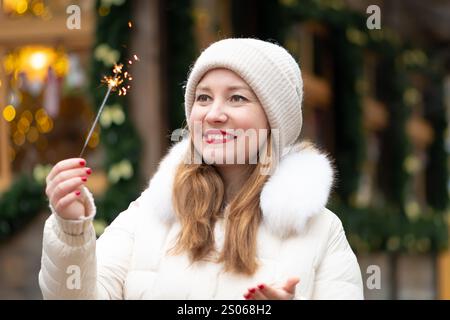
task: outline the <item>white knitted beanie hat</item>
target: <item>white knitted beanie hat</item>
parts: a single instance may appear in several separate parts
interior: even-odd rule
[[[201,53],[190,72],[185,91],[185,110],[187,119],[189,119],[195,97],[196,86],[203,76],[210,70],[217,68],[226,68],[238,74],[254,91],[266,113],[271,129],[277,128],[279,132],[279,140],[277,144],[281,153],[284,147],[289,146],[295,142],[299,137],[302,125],[302,111],[303,83],[299,66],[295,60],[287,50],[276,44],[252,38],[229,38],[213,43]]]

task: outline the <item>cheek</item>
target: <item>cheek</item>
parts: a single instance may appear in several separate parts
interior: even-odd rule
[[[260,124],[258,120],[258,117],[255,117],[255,113],[251,110],[253,109],[247,109],[243,108],[241,109],[237,109],[230,113],[230,118],[233,119],[233,126],[236,128],[247,129],[256,128],[260,128]]]
[[[204,145],[203,136],[202,138],[203,123],[206,113],[207,112],[203,111],[207,109],[203,108],[199,108],[194,105],[191,111],[190,116],[188,120],[190,129],[191,137],[194,147],[199,154],[203,154]]]
[[[242,140],[238,147],[241,152],[245,150],[245,158],[247,162],[250,161],[250,163],[256,163],[256,157],[258,151],[265,142],[267,138],[269,126],[267,118],[261,106],[258,105],[248,109],[243,112],[239,117],[238,126],[244,130],[255,129],[251,131],[255,134],[250,134],[245,136]]]
[[[188,119],[190,124],[193,124],[195,120],[196,121],[203,121],[204,118],[206,113],[205,112],[202,108],[197,107],[194,105],[191,111],[191,113],[189,119]]]
[[[203,128],[205,115],[206,115],[205,109],[199,108],[194,106],[191,112],[189,119],[188,119],[190,131],[193,136],[194,139],[201,139],[202,135]]]
[[[238,110],[237,109],[236,113],[233,117],[235,126],[239,128],[246,129],[268,129],[269,127],[267,119],[264,112],[261,107],[257,106],[252,107],[254,108],[250,108]]]

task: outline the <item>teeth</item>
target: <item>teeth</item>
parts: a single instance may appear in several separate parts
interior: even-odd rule
[[[229,134],[225,135],[219,134],[213,134],[211,135],[212,134],[208,135],[205,137],[209,140],[215,140],[230,139],[234,139],[234,136]]]

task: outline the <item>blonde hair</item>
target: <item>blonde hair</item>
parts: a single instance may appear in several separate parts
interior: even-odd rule
[[[211,252],[215,251],[214,226],[221,213],[225,190],[222,179],[215,167],[204,163],[198,164],[187,164],[182,162],[177,168],[174,180],[172,200],[175,212],[181,225],[176,244],[171,250],[175,254],[187,252],[191,261],[209,260]],[[273,161],[266,162],[273,155],[271,138],[269,133],[266,143],[265,151],[258,155],[259,161],[255,164],[247,164],[248,168],[247,172],[248,178],[242,188],[228,205],[225,217],[225,238],[222,250],[216,262],[223,262],[225,270],[235,273],[249,275],[254,274],[258,267],[256,257],[258,228],[262,218],[260,206],[260,195],[263,187],[269,175],[261,174],[265,166],[273,166]],[[191,152],[195,152],[192,138],[190,144]]]

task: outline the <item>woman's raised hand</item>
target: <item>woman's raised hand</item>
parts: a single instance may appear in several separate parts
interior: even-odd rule
[[[86,167],[86,160],[79,158],[73,158],[59,161],[51,170],[46,179],[46,194],[50,203],[58,215],[64,219],[75,220],[85,216],[87,214],[84,203],[87,202],[86,195],[82,190],[83,185],[86,183],[88,176],[92,173],[91,169]]]

